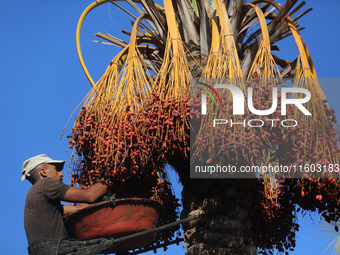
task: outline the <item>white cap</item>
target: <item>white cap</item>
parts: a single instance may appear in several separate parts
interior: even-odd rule
[[[23,163],[22,170],[21,172],[23,176],[21,177],[21,181],[23,181],[26,177],[31,175],[29,174],[34,168],[43,163],[52,164],[56,166],[58,171],[60,171],[62,170],[64,166],[65,160],[53,160],[46,155],[45,154],[41,154],[36,156],[35,156],[28,159]]]

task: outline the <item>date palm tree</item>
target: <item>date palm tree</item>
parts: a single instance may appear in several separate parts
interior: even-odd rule
[[[78,49],[81,24],[87,14],[98,5],[109,2],[117,6],[134,19],[132,32],[124,31],[131,36],[131,41],[127,43],[114,36],[97,33],[98,36],[122,48],[122,52],[116,56],[99,82],[95,84],[89,75],[80,55],[81,63],[93,87],[94,98],[104,104],[124,94],[124,100],[118,100],[112,111],[118,116],[113,125],[124,119],[130,113],[123,111],[127,106],[154,120],[158,125],[138,130],[143,133],[149,134],[148,138],[158,150],[158,157],[148,157],[148,162],[162,158],[177,172],[183,185],[181,217],[212,213],[183,225],[186,254],[243,254],[272,253],[274,249],[287,253],[295,248],[295,233],[299,227],[296,221],[296,204],[304,210],[318,211],[327,221],[338,220],[337,199],[340,188],[339,181],[332,175],[314,175],[301,172],[295,176],[263,175],[252,175],[222,178],[190,178],[191,165],[231,164],[236,167],[261,165],[292,166],[295,170],[302,166],[314,164],[320,169],[339,161],[338,131],[334,111],[330,109],[319,84],[310,54],[299,32],[303,29],[297,21],[312,9],[302,10],[306,3],[295,0],[288,0],[280,4],[273,0],[172,0],[164,0],[164,4],[148,0],[125,0],[132,10],[121,6],[120,1],[98,0],[88,7],[82,15],[77,31]],[[285,119],[295,119],[300,124],[287,128],[274,123],[253,129],[240,125],[224,129],[212,128],[211,124],[214,108],[209,106],[208,115],[201,115],[201,90],[197,89],[197,84],[222,83],[234,83],[247,96],[247,86],[254,89],[253,104],[262,110],[270,108],[275,87],[284,87],[284,81],[294,78],[293,87],[307,89],[311,94],[311,99],[304,105],[313,117],[302,115],[300,109],[290,107]],[[283,56],[279,57],[281,40],[291,36],[293,44],[284,47],[295,48],[298,54],[292,59],[287,59]],[[233,115],[231,106],[222,105],[225,119]],[[282,118],[280,105],[267,119]],[[218,91],[224,102],[232,101],[231,93]],[[247,110],[244,116],[263,121],[261,116],[254,116]],[[115,90],[118,83],[124,85],[123,89]],[[171,104],[159,110],[158,105]],[[169,120],[163,120],[168,113]],[[293,95],[301,99],[303,95]]]

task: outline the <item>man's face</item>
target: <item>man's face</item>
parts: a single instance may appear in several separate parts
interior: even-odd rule
[[[49,177],[53,179],[63,181],[63,178],[64,176],[62,172],[57,170],[56,166],[51,164],[45,164],[44,168],[45,168],[46,173],[47,177]]]

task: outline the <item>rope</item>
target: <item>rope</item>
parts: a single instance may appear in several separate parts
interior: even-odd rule
[[[56,251],[56,255],[60,254],[59,253],[59,251],[62,240],[67,239],[64,237],[62,238],[60,238],[57,245]]]
[[[226,209],[227,208],[223,208],[212,212],[195,215],[190,216],[184,219],[180,220],[167,224],[148,230],[142,231],[126,236],[115,239],[111,238],[113,244],[122,242],[135,238],[152,233],[164,230],[175,226],[181,224],[197,219],[202,218],[200,217],[216,214]]]
[[[164,230],[180,224],[188,222],[199,218],[206,214],[199,214],[201,215],[196,215],[177,221],[158,227],[148,230],[142,231],[126,236],[115,239],[112,238],[112,240],[113,244],[122,242],[135,238],[152,233]]]

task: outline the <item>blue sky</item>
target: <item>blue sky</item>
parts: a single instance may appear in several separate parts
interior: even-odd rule
[[[21,167],[24,160],[37,154],[45,153],[54,159],[66,159],[68,164],[71,154],[67,150],[68,144],[67,137],[74,120],[73,116],[62,140],[59,139],[70,115],[91,88],[82,70],[76,53],[75,34],[77,22],[83,10],[92,2],[87,0],[32,1],[15,1],[3,0],[0,12],[0,20],[2,37],[0,41],[0,70],[1,98],[0,102],[2,119],[0,129],[1,138],[2,172],[4,177],[1,192],[2,200],[0,241],[2,254],[27,254],[27,243],[23,223],[24,204],[26,193],[31,186],[28,181],[20,182]],[[315,9],[298,22],[307,29],[301,33],[311,53],[319,78],[339,78],[339,63],[340,55],[338,47],[339,37],[338,18],[339,2],[335,0],[317,1],[318,0],[307,1],[306,9],[310,7]],[[108,33],[128,40],[120,31],[124,28],[131,31],[130,19],[111,4],[105,4],[90,13],[85,21],[81,35],[81,40],[84,59],[94,80],[97,81],[119,49],[115,47],[91,42],[98,39],[93,35],[97,32]],[[317,238],[319,217],[315,215],[299,217],[301,229],[297,234],[297,249],[290,254],[320,254],[331,239]],[[335,83],[328,84],[323,88],[332,108],[336,110],[337,117],[340,111],[339,88]],[[292,60],[297,48],[290,42],[281,46],[281,50]],[[184,254],[185,250],[175,246],[169,247],[168,252],[159,251],[158,254]],[[176,176],[172,175],[176,195],[180,196],[181,187],[177,183]],[[63,173],[67,176],[67,167]],[[323,254],[330,254],[329,250]]]

